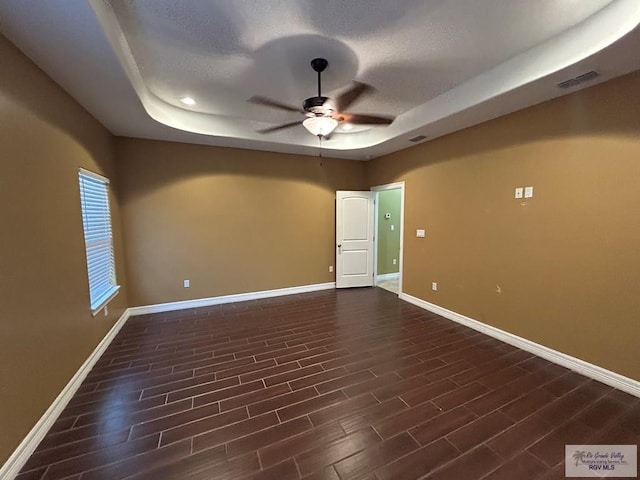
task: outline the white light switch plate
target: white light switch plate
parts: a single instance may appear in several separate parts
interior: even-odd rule
[[[416,232],[416,237],[423,238],[425,237],[425,230],[423,229],[417,229]]]
[[[533,196],[533,186],[526,186],[524,190],[524,198],[532,198]]]
[[[518,199],[522,199],[523,197],[523,187],[516,187],[515,190],[514,198]]]

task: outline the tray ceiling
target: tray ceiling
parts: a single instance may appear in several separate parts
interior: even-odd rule
[[[453,0],[351,0],[294,0],[262,1],[186,0],[67,0],[63,3],[10,0],[0,3],[0,30],[116,135],[317,155],[318,140],[300,126],[266,135],[256,130],[304,119],[300,114],[275,110],[246,102],[256,94],[296,107],[316,93],[316,75],[308,64],[313,57],[327,57],[329,66],[323,75],[323,95],[336,96],[357,80],[374,86],[377,92],[354,103],[348,111],[397,117],[390,126],[359,126],[347,132],[340,127],[322,146],[327,156],[367,159],[411,146],[407,139],[423,134],[430,139],[640,68],[638,51],[640,7],[638,0],[487,0],[468,2]],[[601,76],[573,89],[560,89],[555,84],[594,69]],[[185,105],[179,100],[187,96],[196,100],[195,105]]]

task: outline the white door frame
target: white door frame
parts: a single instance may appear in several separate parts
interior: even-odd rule
[[[377,262],[378,240],[378,207],[379,209],[378,193],[382,191],[401,189],[400,220],[400,248],[398,261],[399,263],[399,290],[398,294],[402,294],[403,268],[403,261],[404,229],[404,214],[405,192],[405,181],[371,187],[370,190],[375,192],[374,213],[374,230],[375,234],[374,239],[374,285],[377,285],[378,267]]]

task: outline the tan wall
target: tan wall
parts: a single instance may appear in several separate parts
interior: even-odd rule
[[[376,273],[379,275],[399,272],[399,261],[400,241],[401,221],[400,217],[401,211],[401,189],[379,191],[378,195],[377,242],[377,268]],[[391,218],[385,219],[385,213],[391,213]],[[392,263],[395,258],[397,261],[395,265]],[[393,231],[391,225],[395,226]]]
[[[132,305],[144,305],[328,282],[334,281],[334,274],[328,271],[329,265],[334,265],[335,225],[335,190],[366,188],[363,162],[359,162],[153,141],[117,139],[119,175],[122,179],[122,204],[130,286],[129,293]],[[190,279],[191,288],[183,288],[183,279]]]
[[[404,268],[403,290],[407,293],[622,374],[640,381],[640,140],[640,72],[624,77],[371,162],[368,172],[371,185],[406,181]],[[534,185],[534,198],[527,201],[514,200],[514,187]],[[426,239],[415,238],[416,228],[426,228]],[[438,281],[439,291],[431,292],[431,281]]]
[[[6,40],[0,36],[0,178],[0,311],[0,466],[7,459],[122,313],[127,304],[126,292],[122,291],[110,305],[109,316],[92,317],[90,311],[84,245],[78,187],[78,166],[114,177],[112,136],[85,111]],[[121,283],[125,280],[119,223],[119,210],[116,198],[112,196],[118,276]]]

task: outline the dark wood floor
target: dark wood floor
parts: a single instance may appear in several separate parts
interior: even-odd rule
[[[18,479],[277,479],[325,479],[408,480],[422,477],[447,480],[564,478],[564,444],[637,444],[640,440],[640,400],[401,301],[390,292],[372,288],[341,291],[327,291],[130,318],[24,468]]]

